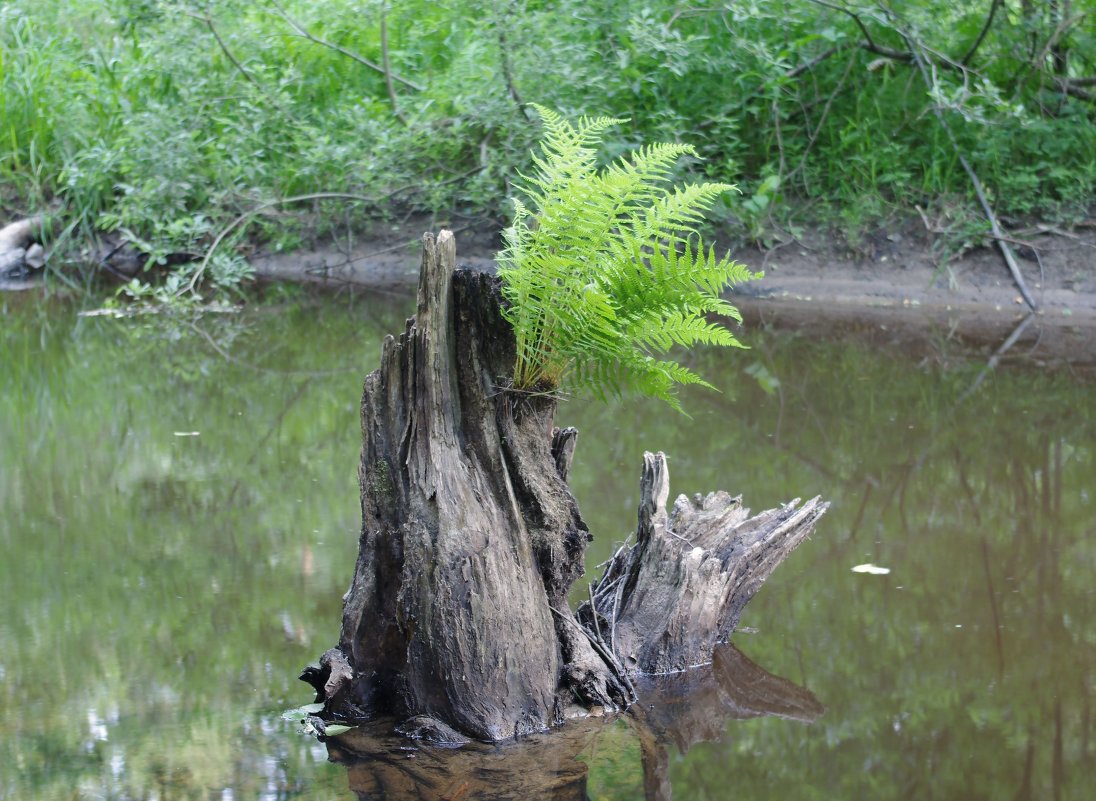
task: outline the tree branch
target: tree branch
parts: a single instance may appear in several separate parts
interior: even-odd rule
[[[509,53],[509,47],[504,26],[496,3],[495,8],[496,13],[495,26],[498,39],[500,54],[500,66],[508,93],[514,103],[526,118],[532,120],[533,116],[525,104],[516,87],[513,76]],[[511,3],[511,12],[515,11]]]
[[[1001,0],[992,0],[991,6],[985,22],[978,36],[966,53],[958,62],[963,65],[967,65],[983,42],[991,27]]]
[[[994,211],[990,204],[980,180],[962,151],[958,141],[941,108],[934,103],[932,109],[948,138],[962,167],[969,177],[981,206],[991,226],[991,230],[1012,277],[1025,302],[1034,311],[1039,308],[1030,293],[1011,249],[1005,240],[1005,236]],[[923,58],[912,38],[902,33],[927,90],[931,91],[933,84]]]
[[[273,5],[277,9],[277,13],[298,35],[307,40],[333,50],[383,75],[388,75],[384,67],[354,52],[334,43],[316,36],[311,33],[289,15],[277,1],[273,0]],[[397,74],[391,74],[392,79],[416,91],[424,91],[424,87]]]
[[[823,0],[809,0],[817,5],[837,11],[850,17],[861,31],[865,40],[859,45],[870,52],[895,60],[908,62],[912,60],[912,53],[898,50],[877,44],[872,37],[865,23],[857,13],[847,7]]]
[[[394,114],[400,122],[407,126],[408,122],[400,109],[397,95],[394,88],[393,77],[390,66],[387,27],[387,18],[388,2],[383,2],[381,6],[380,31],[382,52],[382,63],[386,87]]]
[[[805,72],[809,71],[822,62],[839,52],[843,48],[834,45],[811,59],[785,72],[784,77],[787,79],[793,79]]]
[[[286,110],[275,97],[270,94],[234,55],[218,32],[211,16],[207,14],[202,15],[184,10],[184,14],[206,25],[222,52],[240,74],[277,108],[282,111]]]
[[[1077,85],[1076,81],[1055,77],[1055,81],[1063,92],[1076,98],[1091,102],[1096,102],[1096,93],[1084,89]]]

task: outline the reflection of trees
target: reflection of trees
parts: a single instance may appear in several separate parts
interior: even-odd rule
[[[505,745],[472,744],[454,750],[417,744],[390,734],[391,720],[327,741],[332,758],[346,765],[352,790],[363,801],[443,801],[456,798],[488,800],[507,799],[551,799],[555,801],[588,801],[588,775],[604,768],[598,761],[617,762],[633,742],[638,741],[641,766],[645,797],[650,801],[671,801],[669,748],[683,754],[699,742],[724,740],[729,721],[772,716],[804,722],[814,721],[824,709],[810,692],[763,670],[730,644],[716,650],[714,664],[682,674],[645,678],[639,687],[640,703],[619,720],[627,725],[627,734],[598,718],[575,721],[558,730]],[[621,787],[613,797],[628,798]]]
[[[354,471],[359,443],[356,402],[363,370],[330,372],[376,359],[382,332],[402,317],[395,304],[361,305],[355,315],[306,304],[198,320],[77,320],[62,308],[0,322],[0,540],[0,726],[0,797],[118,797],[203,798],[228,786],[244,799],[274,788],[283,795],[306,793],[316,771],[307,749],[286,738],[286,725],[268,712],[301,696],[294,677],[313,649],[301,638],[326,629],[337,616],[344,552],[318,543],[353,542],[357,511]],[[176,430],[201,430],[201,437],[175,438]]]
[[[1092,489],[1096,484],[1096,430],[1090,388],[1067,374],[998,368],[961,402],[982,368],[953,358],[928,358],[916,367],[892,354],[780,335],[759,335],[732,368],[735,397],[695,393],[685,403],[697,421],[667,430],[636,405],[636,419],[610,435],[623,467],[641,447],[670,452],[679,484],[690,487],[729,486],[760,502],[797,488],[834,498],[833,515],[768,584],[742,622],[767,634],[750,642],[767,664],[813,686],[832,709],[819,726],[801,732],[760,722],[737,737],[734,753],[764,755],[750,763],[696,750],[676,768],[677,796],[717,797],[732,782],[743,794],[777,798],[800,796],[803,787],[825,788],[826,797],[1013,797],[1080,798],[1091,779],[1091,697],[1096,675],[1096,602],[1092,588],[1096,567]],[[568,419],[584,432],[576,462],[579,496],[612,497],[627,490],[610,465],[595,479],[580,467],[586,454],[601,452],[599,426],[611,425],[604,418],[597,423]],[[771,395],[744,371],[754,358],[780,383]],[[865,560],[893,568],[889,577],[855,577],[848,568]],[[623,529],[608,511],[587,514],[594,533]],[[803,758],[784,762],[775,755],[792,751]],[[705,374],[720,374],[720,366],[707,364]]]

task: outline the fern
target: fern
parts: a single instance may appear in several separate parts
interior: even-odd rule
[[[566,380],[591,389],[598,397],[634,392],[659,398],[681,411],[676,389],[682,384],[712,385],[666,355],[674,348],[703,344],[744,347],[726,327],[708,322],[709,313],[741,320],[736,309],[720,297],[726,287],[761,276],[705,246],[695,228],[715,200],[734,186],[711,182],[674,187],[670,177],[680,157],[697,155],[690,145],[671,143],[651,144],[599,170],[596,151],[606,130],[625,121],[607,117],[581,118],[575,126],[554,111],[534,105],[545,127],[540,155],[533,154],[534,171],[518,186],[525,199],[514,199],[513,225],[504,232],[504,248],[496,255],[506,303],[505,315],[515,331],[517,350],[513,387],[525,391],[553,391]]]

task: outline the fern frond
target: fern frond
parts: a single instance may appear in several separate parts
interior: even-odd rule
[[[504,247],[497,257],[506,305],[503,313],[514,329],[517,346],[514,386],[523,389],[554,387],[566,377],[600,397],[632,391],[659,398],[680,410],[675,389],[682,384],[711,385],[666,355],[675,348],[703,344],[744,347],[727,328],[707,320],[710,314],[741,320],[736,309],[721,296],[726,287],[758,277],[726,256],[717,257],[713,246],[706,248],[695,228],[720,195],[735,188],[723,183],[671,184],[674,169],[680,158],[697,156],[690,144],[652,143],[598,170],[596,153],[606,130],[625,121],[608,117],[582,117],[575,125],[553,110],[533,105],[545,128],[539,154],[532,154],[533,170],[518,187],[524,199],[514,199],[513,223],[504,233]]]

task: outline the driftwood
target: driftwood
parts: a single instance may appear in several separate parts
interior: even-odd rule
[[[40,269],[45,263],[43,247],[34,241],[40,237],[45,218],[40,215],[14,222],[0,228],[0,278],[23,278],[31,269]]]
[[[363,447],[359,472],[363,523],[354,578],[345,598],[340,642],[301,676],[315,687],[329,717],[358,720],[384,714],[415,721],[410,728],[425,737],[496,741],[540,731],[563,722],[579,707],[625,708],[635,700],[634,675],[677,670],[711,661],[715,643],[727,640],[744,606],[777,563],[807,536],[826,507],[817,498],[797,509],[794,504],[750,518],[737,500],[718,492],[696,503],[681,498],[667,516],[668,479],[663,456],[648,456],[636,546],[620,550],[598,585],[593,607],[576,617],[566,604],[571,585],[583,574],[585,550],[591,536],[567,483],[577,432],[553,428],[555,398],[507,390],[514,357],[513,333],[502,317],[498,278],[457,270],[454,238],[447,231],[425,236],[416,314],[399,338],[386,338],[380,368],[366,377],[361,408]]]

